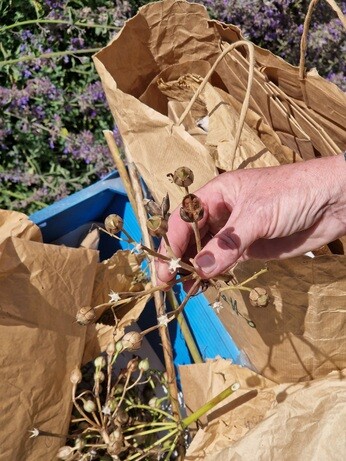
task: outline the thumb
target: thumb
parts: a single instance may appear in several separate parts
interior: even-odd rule
[[[231,266],[234,265],[244,252],[259,236],[256,234],[253,223],[241,216],[236,219],[231,216],[227,223],[205,246],[194,259],[194,264],[199,274],[205,278],[210,278],[223,272]]]

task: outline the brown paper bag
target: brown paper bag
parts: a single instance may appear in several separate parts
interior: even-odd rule
[[[268,271],[248,285],[252,287],[261,286],[266,288],[270,296],[270,304],[264,308],[253,307],[249,301],[248,293],[235,290],[224,292],[222,297],[224,308],[220,312],[220,318],[241,351],[245,353],[257,372],[276,382],[292,382],[313,379],[324,376],[331,371],[346,368],[346,350],[344,342],[346,327],[346,256],[325,256],[312,257],[304,256],[283,261],[271,261],[267,263]],[[238,280],[245,280],[263,267],[263,262],[248,261],[237,265],[234,272]],[[212,303],[215,298],[215,293],[209,292],[208,297]],[[251,325],[245,320],[251,320]]]
[[[196,411],[198,407],[236,381],[241,387],[218,407],[208,413],[206,425],[199,429],[188,449],[185,459],[190,461],[205,460],[212,461],[237,460],[248,461],[253,460],[256,452],[256,459],[265,461],[269,459],[296,460],[341,460],[346,447],[343,435],[343,428],[346,422],[346,400],[345,371],[333,372],[326,377],[309,382],[291,385],[285,384],[278,385],[247,369],[232,364],[228,361],[218,359],[204,364],[181,366],[180,371],[186,406],[191,411]],[[203,375],[203,385],[200,379]]]
[[[0,461],[18,460],[33,461],[53,459],[62,443],[62,439],[51,437],[30,438],[30,432],[34,427],[49,431],[66,434],[68,429],[71,411],[71,384],[69,378],[72,368],[80,365],[84,348],[85,329],[75,322],[76,311],[82,306],[90,303],[97,261],[97,252],[90,250],[68,248],[42,244],[36,226],[21,214],[0,213],[0,222],[5,223],[0,228],[0,331],[0,356],[1,370],[0,391],[2,396],[0,454]]]

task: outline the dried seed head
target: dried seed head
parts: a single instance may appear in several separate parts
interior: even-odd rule
[[[106,361],[104,357],[102,356],[97,357],[94,361],[94,363],[95,367],[100,369],[106,366]]]
[[[58,459],[67,460],[73,452],[74,451],[73,447],[67,446],[63,446],[58,450],[57,457]]]
[[[122,441],[123,439],[123,434],[120,428],[116,428],[113,432],[109,434],[109,438],[112,443],[115,442]]]
[[[89,306],[85,306],[80,308],[76,315],[76,319],[77,323],[84,326],[89,324],[96,318],[96,314],[94,308]]]
[[[163,199],[161,205],[161,212],[160,214],[166,219],[168,219],[168,214],[170,207],[170,201],[168,193],[167,193],[165,197]]]
[[[103,372],[101,371],[96,371],[94,374],[94,379],[95,383],[97,381],[100,383],[104,381],[105,380],[105,376]]]
[[[115,347],[115,343],[114,341],[110,341],[112,342],[108,343],[106,350],[107,355],[109,360],[110,360],[114,353],[116,348]]]
[[[187,194],[182,201],[182,205],[180,209],[180,216],[184,221],[189,222],[196,222],[202,219],[204,214],[204,209],[200,199],[196,195],[192,194]]]
[[[111,411],[112,412],[116,409],[117,405],[117,399],[116,401],[115,397],[111,397],[107,400],[106,405]]]
[[[139,370],[144,372],[149,370],[150,366],[149,360],[146,358],[144,359],[143,359],[139,362],[138,367]]]
[[[128,422],[129,418],[129,416],[127,412],[120,408],[117,412],[116,416],[116,420],[120,425],[124,425]]]
[[[187,167],[181,167],[176,170],[175,171],[173,175],[173,182],[177,185],[181,187],[187,187],[191,185],[193,183],[194,179],[194,175],[192,171],[192,170]]]
[[[124,387],[122,384],[116,384],[118,385],[114,386],[113,390],[115,395],[118,395],[123,393]]]
[[[89,399],[89,400],[84,401],[83,407],[86,412],[90,413],[95,411],[96,409],[96,405],[93,401]]]
[[[85,447],[86,443],[86,440],[84,438],[80,437],[78,437],[75,441],[74,445],[77,450],[81,450]]]
[[[157,215],[161,215],[161,209],[160,207],[155,201],[146,199],[142,202],[144,202],[144,205],[148,213],[152,216]]]
[[[166,219],[159,215],[154,215],[147,220],[147,225],[149,232],[152,236],[161,237],[167,233],[168,229],[168,222]]]
[[[257,287],[253,289],[252,289],[249,295],[249,299],[252,306],[257,307],[265,307],[267,306],[269,301],[269,297],[267,292],[265,288],[261,287]]]
[[[120,353],[124,348],[124,346],[122,340],[120,340],[116,342],[115,345],[115,349],[117,353]]]
[[[121,217],[119,215],[115,214],[109,214],[111,215],[107,216],[104,222],[105,227],[108,232],[112,234],[115,234],[121,231],[123,227],[123,221]]]
[[[135,357],[129,361],[127,365],[127,370],[131,373],[132,373],[138,370],[139,361],[138,357]]]
[[[159,399],[157,397],[153,397],[149,400],[148,405],[153,408],[158,408],[159,406]]]
[[[134,351],[140,349],[142,342],[142,335],[138,332],[134,331],[130,331],[124,335],[121,341],[122,341],[123,349],[126,349],[130,351]]]
[[[79,368],[77,367],[76,366],[72,372],[71,372],[70,376],[70,380],[72,384],[76,384],[75,385],[80,383],[82,379],[82,374]]]

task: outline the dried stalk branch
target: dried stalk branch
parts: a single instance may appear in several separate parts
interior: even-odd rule
[[[160,325],[159,332],[161,338],[162,344],[168,383],[168,389],[170,394],[172,409],[173,418],[178,422],[180,421],[180,413],[178,397],[178,391],[173,360],[173,352],[168,330],[166,326]],[[147,217],[143,202],[143,198],[142,191],[135,167],[128,156],[128,168],[134,191],[134,195],[136,200],[138,212],[138,217],[142,232],[144,244],[153,250],[153,244],[146,225]],[[159,291],[154,292],[154,300],[156,309],[157,317],[165,315],[165,310],[162,293]],[[157,282],[155,263],[154,261],[150,261],[151,283],[155,286]],[[125,155],[129,156],[128,151]]]

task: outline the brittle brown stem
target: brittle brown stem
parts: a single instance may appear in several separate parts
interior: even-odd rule
[[[200,231],[199,230],[198,224],[197,222],[193,222],[192,225],[195,237],[197,253],[199,253],[200,252],[202,248],[201,243]]]
[[[175,420],[179,423],[180,419],[180,410],[178,396],[178,390],[174,366],[173,359],[173,352],[168,330],[164,325],[159,328],[159,333],[161,338],[166,371],[167,375],[168,389],[172,407],[172,413]],[[147,217],[143,202],[143,195],[139,180],[133,163],[129,162],[129,172],[137,205],[138,216],[141,227],[144,242],[147,247],[152,248],[153,244],[146,225]],[[154,291],[154,299],[157,317],[164,315],[165,311],[162,294],[160,291]],[[152,285],[156,287],[157,281],[155,263],[154,261],[150,261],[150,270]],[[181,459],[184,454],[181,453]]]

